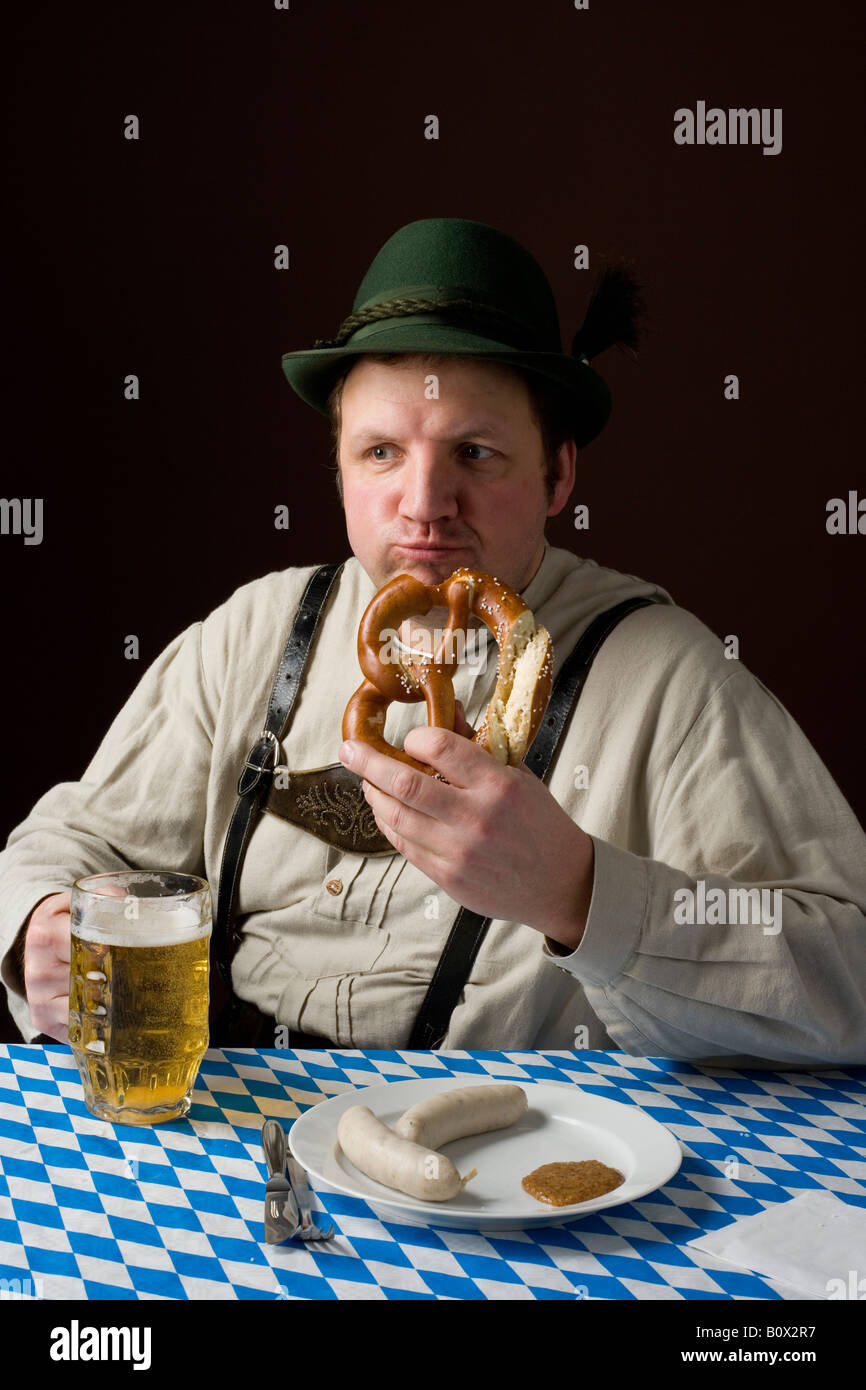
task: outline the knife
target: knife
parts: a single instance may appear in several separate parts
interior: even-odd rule
[[[267,1119],[262,1127],[262,1145],[269,1172],[266,1189],[264,1225],[266,1242],[279,1244],[294,1235],[300,1226],[298,1208],[292,1188],[286,1176],[287,1143],[285,1133],[280,1123],[274,1119]]]

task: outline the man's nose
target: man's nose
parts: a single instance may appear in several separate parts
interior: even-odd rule
[[[452,469],[435,446],[425,445],[413,453],[402,471],[403,488],[400,508],[401,514],[416,521],[429,522],[456,515],[458,508],[456,489],[456,480]]]

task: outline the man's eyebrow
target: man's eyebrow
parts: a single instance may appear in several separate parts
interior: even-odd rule
[[[452,441],[482,438],[494,439],[501,438],[504,432],[503,424],[488,420],[467,421],[450,434],[443,437],[446,442]],[[359,447],[365,444],[379,442],[385,439],[396,437],[395,433],[387,428],[366,427],[357,431],[348,433],[347,438],[352,445]]]

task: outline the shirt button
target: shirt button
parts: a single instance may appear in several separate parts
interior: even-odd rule
[[[333,895],[339,895],[343,889],[343,885],[341,880],[337,878],[327,881],[326,885],[327,891]]]

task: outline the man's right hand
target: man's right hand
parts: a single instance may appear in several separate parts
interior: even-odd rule
[[[67,891],[50,895],[42,900],[31,913],[25,935],[24,962],[24,983],[32,1020],[39,1031],[62,1042],[68,1042],[69,980],[71,944],[71,893]]]

